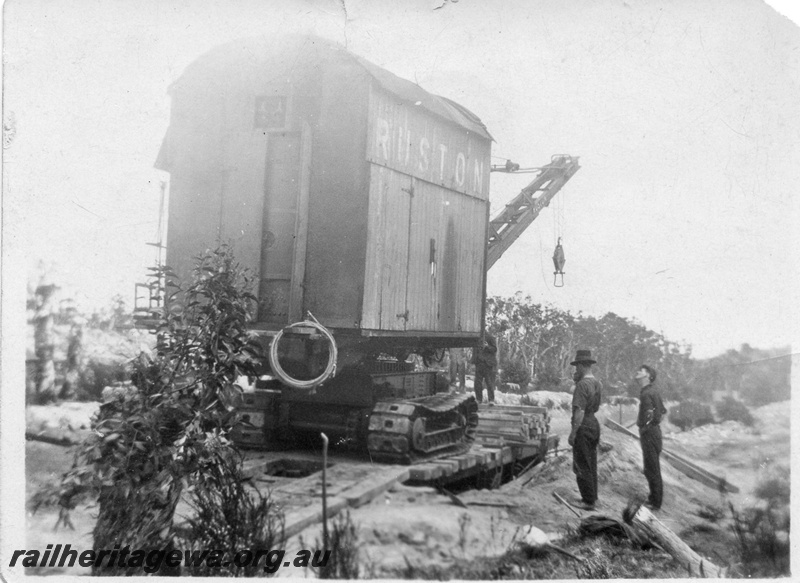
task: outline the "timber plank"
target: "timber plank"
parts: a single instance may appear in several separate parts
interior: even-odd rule
[[[516,429],[518,430],[526,424],[517,421],[501,421],[495,420],[485,421],[481,420],[478,424],[477,429],[479,431],[485,429]]]
[[[714,489],[736,493],[739,493],[739,488],[731,484],[724,478],[716,475],[692,462],[663,448],[662,454],[666,460],[674,467],[689,477],[694,479]],[[606,418],[605,424],[610,428],[633,437],[638,440],[640,436],[608,418]]]
[[[424,481],[436,479],[443,475],[443,469],[439,466],[432,463],[426,463],[428,464],[415,465],[410,468],[410,479]]]
[[[322,513],[321,500],[320,500],[304,508],[287,513],[285,517],[285,526],[284,530],[286,538],[296,535],[307,527],[322,521]],[[327,508],[328,518],[332,517],[344,508],[348,506],[348,501],[340,497],[329,497],[327,500]]]
[[[473,455],[477,456],[478,460],[477,464],[485,464],[491,461],[492,457],[490,450],[486,450],[479,446],[473,446],[470,452]]]
[[[739,492],[739,488],[729,483],[725,478],[717,476],[701,468],[696,467],[692,463],[665,450],[662,450],[662,454],[671,465],[689,477],[694,479],[712,488],[722,491],[737,493]]]
[[[359,507],[387,490],[396,483],[407,481],[410,476],[410,468],[405,467],[401,468],[393,468],[387,471],[383,471],[356,484],[341,493],[341,497],[347,500],[348,504],[353,507]]]
[[[459,464],[457,461],[449,459],[440,459],[435,462],[443,467],[444,475],[449,476],[459,471]]]
[[[476,466],[478,462],[477,456],[472,455],[468,453],[464,454],[458,458],[461,464],[461,469],[468,469]],[[463,460],[463,463],[460,461]]]
[[[478,434],[480,435],[476,435],[476,441],[480,441],[481,445],[485,448],[494,450],[500,448],[505,447],[506,441],[503,439]]]
[[[489,413],[490,412],[482,413],[484,412],[478,414],[481,421],[486,420],[514,420],[518,421],[524,418],[524,414],[521,412],[507,412],[497,413],[493,412]]]
[[[262,474],[266,466],[266,459],[247,459],[242,464],[242,477],[245,479],[256,477]]]
[[[476,430],[476,433],[522,433],[525,428],[519,425],[507,425],[487,426],[483,426],[479,425]]]
[[[458,470],[456,471],[461,471],[465,469],[466,467],[466,460],[463,454],[461,455],[453,456],[447,459],[450,461],[456,462],[458,465]]]
[[[484,449],[484,453],[486,454],[486,458],[484,462],[488,467],[492,467],[496,466],[497,461],[499,461],[499,455],[500,449]]]
[[[545,407],[521,405],[495,405],[497,406],[480,408],[478,412],[482,413],[490,411],[503,412],[501,413],[510,412],[518,412],[526,414],[545,415],[549,415],[549,410]]]

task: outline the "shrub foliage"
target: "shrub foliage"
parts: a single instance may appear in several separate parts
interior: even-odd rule
[[[677,426],[683,431],[688,430],[704,425],[712,423],[715,421],[710,405],[692,400],[686,400],[671,408],[668,418],[669,422]]]
[[[99,509],[94,534],[95,548],[109,548],[115,544],[133,549],[170,550],[176,542],[175,508],[185,489],[191,487],[194,505],[201,511],[242,480],[240,459],[227,437],[238,418],[234,405],[239,389],[233,384],[239,376],[252,374],[258,358],[247,334],[246,321],[255,301],[247,274],[235,262],[229,248],[223,245],[198,257],[190,282],[182,284],[169,268],[154,268],[154,275],[165,281],[165,306],[158,325],[156,349],[152,355],[141,354],[132,364],[131,379],[136,388],[103,405],[93,424],[92,436],[79,448],[73,467],[64,477],[58,494],[62,521],[69,524],[69,512],[85,495],[96,495]],[[255,518],[274,511],[268,500],[252,501],[245,496],[238,499],[246,508],[237,508],[224,515],[211,515],[207,518],[222,530],[231,527],[224,521]],[[95,571],[104,574],[134,573],[132,569],[95,567]],[[238,532],[244,527],[227,539],[230,545],[241,543]]]
[[[731,397],[727,397],[715,406],[717,416],[721,422],[730,420],[739,422],[747,426],[752,426],[754,423],[754,419],[747,406],[743,403]]]
[[[790,571],[790,471],[784,467],[776,467],[759,483],[754,493],[763,503],[739,512],[730,504],[733,521],[732,529],[738,544],[743,575],[750,577],[769,577],[788,576]]]
[[[530,371],[523,360],[520,357],[507,361],[502,369],[501,376],[501,382],[508,383],[518,384],[524,392],[531,379]]]

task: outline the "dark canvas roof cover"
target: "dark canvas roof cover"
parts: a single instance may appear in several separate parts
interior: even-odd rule
[[[433,114],[457,125],[486,139],[493,140],[485,126],[477,116],[466,108],[446,98],[432,94],[413,82],[403,79],[365,59],[350,52],[336,43],[323,38],[310,35],[287,35],[283,37],[263,37],[238,40],[213,49],[190,64],[182,75],[170,88],[170,93],[180,90],[182,86],[200,82],[209,85],[236,68],[234,64],[245,60],[251,63],[280,61],[284,65],[317,59],[325,63],[343,62],[357,65],[384,90],[407,102],[418,105]],[[156,162],[156,168],[168,169],[164,142]]]

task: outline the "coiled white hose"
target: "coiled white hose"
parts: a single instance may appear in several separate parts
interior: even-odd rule
[[[314,319],[291,324],[282,329],[272,340],[268,355],[268,359],[273,373],[286,385],[293,388],[303,390],[311,390],[318,386],[335,374],[338,355],[338,349],[333,335],[312,316],[309,311],[309,316]],[[327,367],[318,377],[308,380],[296,379],[288,375],[280,365],[278,355],[278,344],[285,331],[295,327],[311,327],[319,331],[329,343],[329,353]]]

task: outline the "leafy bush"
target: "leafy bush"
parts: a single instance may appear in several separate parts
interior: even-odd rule
[[[716,505],[705,504],[701,504],[699,509],[696,511],[696,515],[710,522],[717,523],[724,517],[726,513],[724,508]]]
[[[105,330],[111,330],[129,328],[133,326],[133,315],[129,308],[123,296],[118,294],[113,297],[109,306],[94,312],[88,317],[87,322],[89,327]]]
[[[748,508],[740,513],[730,504],[733,521],[732,529],[738,544],[743,574],[748,577],[767,577],[788,576],[790,572],[790,476],[788,468],[778,467],[772,470],[767,477],[758,484],[754,494],[766,504]]]
[[[69,525],[69,513],[84,496],[96,495],[99,509],[94,534],[95,549],[106,548],[110,542],[144,551],[174,549],[177,534],[173,522],[178,502],[186,486],[196,489],[198,509],[203,508],[209,477],[235,490],[234,482],[240,481],[240,460],[227,436],[239,418],[234,405],[239,389],[233,384],[239,376],[255,374],[256,352],[247,335],[246,320],[256,298],[248,291],[250,280],[234,261],[231,250],[223,246],[198,258],[190,283],[179,282],[170,268],[159,268],[154,271],[166,281],[167,301],[158,326],[155,356],[140,355],[132,364],[133,390],[102,406],[87,440],[78,449],[73,467],[64,477],[58,493],[61,507],[60,521]],[[239,500],[243,506],[229,506],[236,517],[261,516],[264,506]],[[136,568],[94,566],[96,574],[136,574]],[[219,550],[232,550],[239,541],[235,530]],[[267,513],[278,511],[270,506]]]
[[[543,390],[557,392],[568,392],[573,385],[573,383],[564,383],[559,370],[552,368],[542,370],[537,374],[537,378],[535,386],[536,390]]]
[[[330,542],[325,550],[326,554],[330,551],[330,561],[326,557],[323,564],[319,569],[319,579],[346,579],[351,580],[358,579],[360,570],[359,563],[359,545],[357,527],[352,521],[349,510],[343,514],[339,514],[332,523],[332,530],[330,534]]]
[[[191,495],[189,503],[195,512],[194,516],[188,519],[189,529],[182,537],[182,548],[201,553],[209,549],[220,549],[242,551],[249,549],[276,549],[282,546],[284,538],[284,517],[271,498],[254,489],[246,489],[240,469],[238,456],[225,448],[219,448],[216,459],[207,465],[207,470],[202,473]],[[188,567],[188,574],[194,576],[262,576],[281,566],[273,564],[269,556],[263,561],[252,561],[244,567],[233,561],[206,561]]]
[[[755,490],[755,495],[760,499],[764,500],[773,505],[789,505],[791,488],[790,485],[790,472],[788,468],[781,466],[777,466],[770,471],[765,478],[760,481]]]
[[[100,401],[102,398],[102,392],[105,387],[125,381],[130,376],[130,371],[126,362],[103,362],[95,360],[89,360],[84,368],[79,375],[77,391],[77,399],[81,401]]]
[[[523,392],[530,382],[531,378],[529,367],[526,364],[522,359],[514,359],[505,363],[500,376],[501,382],[518,384]]]
[[[728,420],[740,422],[747,426],[752,426],[754,423],[754,419],[747,406],[743,403],[731,397],[727,397],[716,405],[716,413],[720,421],[728,421]]]
[[[711,423],[715,421],[712,412],[711,407],[707,404],[692,400],[686,400],[671,409],[668,418],[669,422],[677,426],[683,431]]]

